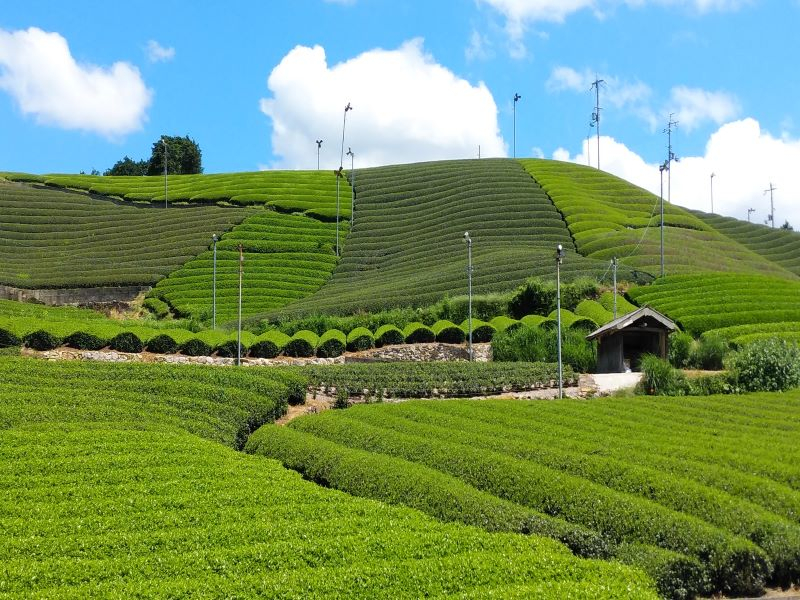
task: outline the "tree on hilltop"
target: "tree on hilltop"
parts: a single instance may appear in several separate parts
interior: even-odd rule
[[[187,135],[183,137],[171,136],[163,136],[153,143],[151,156],[147,164],[147,175],[159,175],[164,173],[164,142],[166,142],[167,152],[167,170],[169,174],[199,174],[203,172],[201,151],[199,145]]]
[[[146,160],[135,161],[126,155],[123,159],[116,162],[111,168],[106,170],[102,175],[109,176],[139,176],[147,174],[147,170],[148,164]]]

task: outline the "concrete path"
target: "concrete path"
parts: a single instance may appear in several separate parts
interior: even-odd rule
[[[607,374],[593,374],[586,376],[593,381],[596,387],[596,395],[607,395],[620,390],[633,388],[638,384],[642,377],[642,373],[609,373]]]

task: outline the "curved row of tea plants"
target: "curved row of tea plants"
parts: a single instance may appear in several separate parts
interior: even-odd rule
[[[612,543],[631,542],[654,544],[692,556],[703,564],[713,590],[741,594],[757,594],[765,582],[784,585],[800,580],[800,458],[794,439],[800,432],[800,401],[795,394],[653,400],[642,398],[599,400],[588,403],[561,402],[453,401],[360,407],[293,421],[292,428],[337,444],[410,461],[447,474],[495,496],[598,531]],[[382,474],[381,494],[398,485],[397,478]]]
[[[82,194],[0,181],[0,283],[25,288],[59,288],[128,285],[151,285],[206,248],[213,232],[224,232],[243,220],[252,212],[243,208],[197,207],[190,209],[161,210],[150,206],[126,206]]]
[[[577,559],[563,546],[541,538],[511,534],[490,534],[456,524],[442,524],[418,512],[377,503],[318,487],[271,461],[235,452],[230,447],[241,442],[238,434],[274,416],[276,407],[284,406],[296,376],[278,369],[269,372],[181,366],[57,363],[0,357],[0,478],[3,482],[3,559],[0,570],[4,597],[178,596],[366,598],[450,595],[544,597],[656,598],[654,589],[641,573],[613,563]]]
[[[244,259],[242,281],[242,313],[245,317],[276,309],[314,293],[330,276],[337,262],[334,249],[336,234],[335,224],[319,221],[303,215],[291,215],[263,210],[222,235],[217,245],[216,278],[216,317],[218,323],[235,320],[238,314],[239,286],[239,258],[238,245],[242,245]],[[214,262],[212,249],[207,249],[158,282],[150,295],[166,301],[177,315],[199,318],[207,322],[211,320],[213,304]],[[344,221],[340,227],[340,244],[344,242],[348,226]]]
[[[555,278],[554,252],[558,243],[568,251],[562,267],[562,282],[586,275],[597,278],[607,271],[607,261],[587,260],[577,253],[561,216],[547,196],[517,162],[503,159],[436,162],[373,168],[357,171],[355,224],[348,238],[346,250],[331,279],[313,296],[288,306],[283,312],[287,315],[320,312],[343,314],[360,310],[374,311],[401,306],[425,306],[448,296],[465,294],[467,288],[466,265],[468,256],[463,234],[468,231],[473,242],[473,292],[479,294],[512,290],[531,275]]]
[[[578,251],[586,257],[606,260],[616,256],[622,265],[657,275],[660,271],[660,222],[659,197],[611,174],[582,165],[539,159],[523,159],[519,162],[545,190],[565,219]],[[665,236],[664,251],[666,272],[671,274],[714,270],[719,271],[763,272],[791,278],[792,272],[766,258],[718,231],[688,210],[664,201]]]
[[[740,220],[729,217],[693,210],[692,213],[716,230],[793,273],[800,276],[800,233]]]
[[[680,323],[687,331],[696,335],[718,329],[741,325],[753,325],[782,322],[800,322],[800,281],[783,279],[762,275],[726,273],[709,273],[700,275],[679,275],[657,280],[652,285],[632,288],[627,294],[640,305],[647,304]]]

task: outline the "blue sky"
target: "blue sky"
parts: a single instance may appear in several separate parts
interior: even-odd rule
[[[588,84],[597,76],[607,81],[601,92],[601,167],[657,192],[660,164],[666,156],[664,128],[671,112],[679,123],[673,139],[675,153],[684,159],[672,168],[674,202],[710,211],[712,172],[716,212],[746,218],[746,208],[755,207],[753,220],[764,222],[770,211],[763,190],[775,184],[775,221],[800,225],[800,184],[794,181],[800,158],[800,83],[796,62],[800,54],[800,3],[795,0],[444,0],[433,2],[392,0],[229,2],[129,2],[112,11],[104,2],[30,0],[5,6],[0,18],[0,169],[41,173],[104,170],[124,155],[145,158],[160,134],[189,135],[201,144],[206,172],[316,167],[316,139],[323,139],[321,162],[325,168],[339,165],[344,104],[353,103],[347,117],[345,149],[352,146],[357,166],[476,156],[512,155],[512,96],[517,93],[516,155],[554,157],[597,165],[596,140],[585,146],[594,100]]]

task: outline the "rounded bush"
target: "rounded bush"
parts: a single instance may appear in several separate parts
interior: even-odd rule
[[[237,357],[239,351],[238,344],[236,339],[231,339],[223,342],[216,347],[214,351],[218,356],[223,357],[233,358]],[[246,356],[248,352],[248,349],[242,340],[241,351],[241,356]]]
[[[440,320],[433,324],[431,328],[434,332],[436,336],[436,341],[441,343],[460,344],[464,342],[465,338],[465,333],[460,327],[448,320]]]
[[[318,336],[314,332],[307,330],[302,330],[295,333],[284,347],[283,352],[286,356],[295,357],[310,357],[314,356],[319,340]]]
[[[0,328],[0,348],[6,347],[19,346],[22,344],[22,339],[10,331],[4,328]]]
[[[668,359],[671,365],[677,368],[683,368],[689,365],[689,363],[692,347],[694,340],[690,334],[683,332],[677,331],[668,337]]]
[[[30,348],[39,351],[51,350],[61,345],[63,340],[48,331],[40,329],[27,334],[23,339],[25,345]]]
[[[343,332],[337,329],[332,329],[327,331],[320,337],[317,349],[317,356],[324,358],[331,358],[339,356],[343,354],[347,345],[347,338]]]
[[[411,344],[420,343],[430,343],[435,341],[435,334],[432,329],[419,322],[414,322],[407,325],[403,331],[405,338],[405,343]]]
[[[212,352],[212,347],[205,342],[197,338],[192,338],[180,344],[178,349],[180,353],[189,356],[209,356]]]
[[[351,352],[357,352],[366,350],[374,347],[374,337],[371,331],[365,327],[357,327],[348,333],[347,338],[347,350]]]
[[[121,332],[111,339],[108,346],[113,350],[122,352],[139,353],[144,349],[144,344],[140,338],[135,334],[131,332]]]
[[[505,316],[499,316],[492,319],[489,323],[499,332],[511,332],[524,326],[522,322]]]
[[[472,341],[475,343],[481,343],[490,342],[497,330],[489,323],[479,319],[473,318],[472,321]],[[461,328],[464,332],[465,336],[465,340],[469,340],[469,324],[468,320],[464,320],[461,324]]]
[[[64,344],[72,348],[84,350],[98,350],[104,348],[109,344],[109,340],[101,338],[93,334],[81,331],[76,331],[64,338]]]
[[[376,330],[374,338],[376,347],[381,347],[391,345],[403,344],[405,341],[405,337],[400,329],[394,325],[388,324],[380,327]]]
[[[170,335],[163,333],[155,336],[147,342],[146,349],[149,352],[160,354],[171,354],[176,352],[178,348],[178,344]]]
[[[781,391],[800,386],[800,348],[795,344],[779,338],[769,338],[755,341],[730,357],[728,366],[741,388],[750,391]]]

